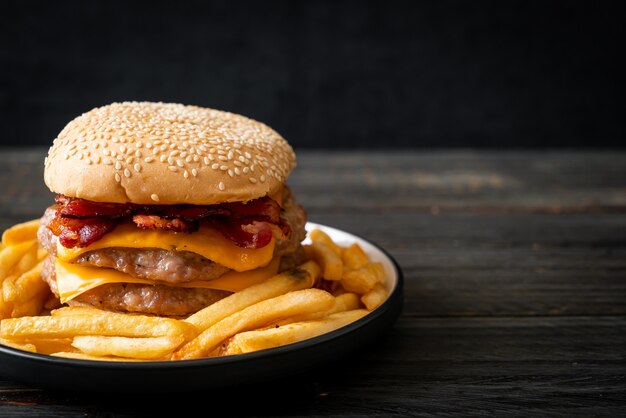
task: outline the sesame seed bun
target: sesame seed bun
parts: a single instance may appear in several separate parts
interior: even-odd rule
[[[282,136],[264,124],[240,115],[212,109],[177,104],[142,102],[123,102],[96,108],[72,120],[55,139],[45,161],[44,181],[52,192],[98,202],[152,204],[212,204],[236,201],[245,201],[271,194],[284,184],[296,163],[294,151]]]

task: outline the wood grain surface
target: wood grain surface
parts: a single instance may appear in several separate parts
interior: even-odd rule
[[[27,387],[0,377],[0,416],[109,417],[180,415],[196,407],[203,415],[262,416],[537,416],[626,416],[626,152],[411,152],[345,152],[299,151],[299,165],[288,181],[300,202],[307,208],[310,220],[343,229],[379,243],[395,257],[405,274],[405,307],[402,317],[383,339],[352,357],[314,372],[256,387],[168,396],[92,395],[56,392]],[[42,180],[43,149],[0,152],[0,228],[39,216],[52,199]]]

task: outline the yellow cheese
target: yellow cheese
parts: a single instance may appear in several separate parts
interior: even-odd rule
[[[58,258],[62,261],[71,261],[86,252],[104,248],[116,247],[137,248],[158,248],[168,250],[193,252],[203,256],[208,259],[236,271],[241,272],[264,266],[270,262],[273,256],[275,244],[275,238],[267,245],[258,249],[247,249],[239,247],[216,230],[209,227],[203,226],[197,231],[193,233],[178,233],[170,231],[148,230],[139,229],[132,224],[120,224],[115,229],[87,247],[81,248],[67,248],[58,243],[57,248]]]
[[[57,287],[61,302],[64,303],[89,290],[102,285],[112,283],[136,283],[153,285],[157,282],[141,279],[137,279],[116,270],[84,266],[64,262],[56,259],[56,275]],[[263,281],[275,275],[278,271],[280,260],[278,256],[265,267],[245,272],[232,271],[216,279],[208,281],[196,281],[175,285],[181,287],[208,288],[236,292]],[[166,283],[158,282],[166,285]]]

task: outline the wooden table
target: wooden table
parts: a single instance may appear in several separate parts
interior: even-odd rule
[[[569,416],[573,415],[614,416],[626,414],[626,153],[612,152],[329,152],[299,151],[299,164],[289,181],[311,220],[357,233],[380,244],[396,258],[406,275],[404,314],[384,339],[349,359],[287,381],[230,390],[169,396],[90,395],[39,390],[0,378],[0,416],[121,417],[183,411],[195,407],[207,414],[274,416],[413,416],[444,415]],[[42,181],[43,150],[0,152],[0,228],[38,216],[52,200]]]

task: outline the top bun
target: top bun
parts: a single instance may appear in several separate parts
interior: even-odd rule
[[[142,102],[124,102],[93,109],[71,121],[56,138],[45,161],[44,181],[51,191],[68,196],[100,202],[151,204],[213,204],[226,202],[251,200],[275,192],[284,184],[296,164],[294,151],[282,136],[264,124],[237,114],[206,108],[177,104]]]

